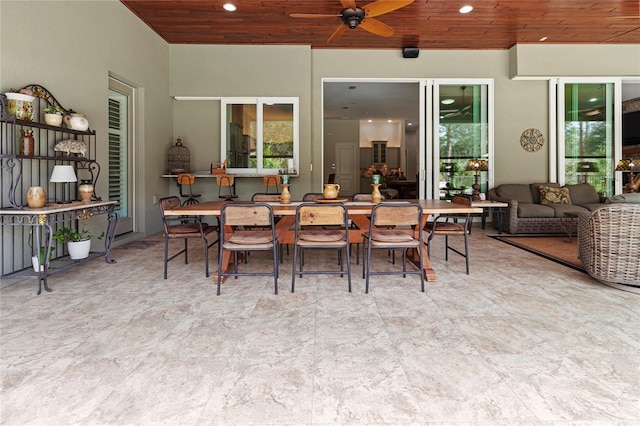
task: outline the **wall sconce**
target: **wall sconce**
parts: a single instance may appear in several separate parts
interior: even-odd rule
[[[55,165],[50,178],[50,182],[55,183],[63,183],[63,201],[56,201],[56,203],[61,204],[68,204],[72,201],[64,199],[65,193],[69,192],[65,188],[65,184],[71,182],[77,182],[77,178],[73,166],[69,165]]]
[[[477,159],[468,161],[466,171],[473,171],[475,174],[475,180],[472,186],[473,191],[472,196],[474,201],[478,201],[481,200],[480,195],[480,189],[481,185],[479,183],[479,173],[483,171],[488,171],[488,159]]]

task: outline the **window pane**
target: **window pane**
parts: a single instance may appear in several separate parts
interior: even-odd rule
[[[480,158],[486,158],[488,151],[488,142],[487,85],[440,85],[439,90],[439,106],[440,110],[439,139],[440,198],[450,198],[457,193],[471,193],[471,188],[475,180],[474,172],[467,170],[468,161]],[[486,184],[487,178],[483,179],[480,171],[481,192],[487,192]]]
[[[229,104],[227,107],[227,139],[226,144],[227,150],[226,155],[227,167],[234,168],[256,168],[256,113],[257,109],[255,104]]]
[[[288,160],[294,160],[294,116],[292,104],[264,104],[263,109],[263,150],[262,154],[263,162],[262,167],[265,169],[288,169]]]
[[[613,187],[612,173],[613,169],[613,83],[600,84],[582,83],[565,85],[565,180],[566,184],[588,183],[594,186],[600,194],[610,194]]]

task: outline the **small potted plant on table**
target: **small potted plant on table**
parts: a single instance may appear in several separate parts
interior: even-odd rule
[[[93,236],[90,230],[83,226],[82,229],[75,230],[68,227],[64,227],[56,231],[51,237],[61,244],[67,243],[67,248],[71,259],[75,260],[87,258],[89,254],[91,246],[91,240]],[[104,236],[104,232],[97,238],[101,240]]]
[[[61,126],[64,113],[65,113],[63,109],[58,105],[56,104],[52,104],[43,109],[45,124],[58,127]]]

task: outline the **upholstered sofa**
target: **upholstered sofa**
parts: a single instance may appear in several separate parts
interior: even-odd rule
[[[640,198],[635,197],[638,204],[631,204],[635,201],[625,201],[609,204],[592,212],[583,212],[579,214],[578,242],[579,256],[588,274],[606,284],[618,288],[633,292],[640,293]]]
[[[565,227],[570,226],[569,230],[573,232],[577,229],[577,215],[582,212],[592,211],[603,206],[600,197],[593,186],[588,184],[569,185],[562,187],[556,183],[534,183],[530,184],[503,184],[489,190],[489,199],[509,203],[503,222],[504,231],[514,234],[519,233],[566,233]],[[568,218],[567,213],[573,213],[574,219]],[[498,220],[493,222],[496,229]],[[544,196],[541,198],[541,186]],[[561,218],[565,222],[561,224]]]

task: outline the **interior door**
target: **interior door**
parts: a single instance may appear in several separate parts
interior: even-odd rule
[[[356,148],[354,144],[339,143],[335,145],[336,173],[336,182],[341,186],[340,195],[352,195],[358,191],[359,181],[356,171]]]

